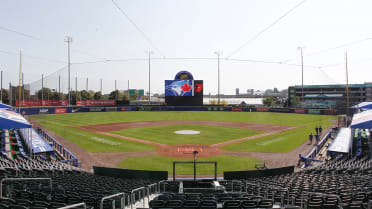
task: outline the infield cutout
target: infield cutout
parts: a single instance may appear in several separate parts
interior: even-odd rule
[[[189,135],[200,134],[200,131],[188,130],[177,130],[179,131],[174,131],[175,134]]]

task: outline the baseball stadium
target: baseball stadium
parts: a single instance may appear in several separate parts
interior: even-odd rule
[[[4,23],[0,23],[1,47],[0,54],[0,209],[249,209],[371,209],[372,203],[372,83],[367,80],[371,75],[368,56],[372,37],[360,38],[361,34],[372,34],[368,25],[371,18],[370,2],[354,4],[307,1],[240,1],[210,0],[170,1],[166,0],[142,1],[127,1],[67,0],[63,2],[18,0],[21,4],[6,0],[0,8]],[[54,38],[66,33],[62,47]],[[341,64],[333,64],[339,61],[340,50],[344,50]]]

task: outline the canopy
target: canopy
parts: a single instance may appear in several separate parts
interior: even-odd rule
[[[5,110],[6,109],[0,109],[0,129],[12,129],[27,128],[31,128],[32,126],[25,118],[18,114],[14,112]]]
[[[12,106],[1,103],[0,104],[0,109],[8,109],[12,108]]]
[[[352,143],[352,137],[351,128],[340,128],[340,130],[330,146],[328,147],[328,151],[331,152],[345,153],[349,153]]]
[[[32,131],[32,137],[31,141],[33,153],[35,153],[52,152],[54,151],[52,147],[46,142],[44,140],[33,128]],[[30,140],[28,136],[28,135],[25,136],[26,140]]]
[[[357,105],[352,106],[352,108],[360,109],[365,110],[372,109],[372,102],[363,102]]]
[[[355,114],[354,114],[352,122],[350,126],[350,128],[355,128],[368,129],[372,129],[372,110],[368,110],[363,112]]]

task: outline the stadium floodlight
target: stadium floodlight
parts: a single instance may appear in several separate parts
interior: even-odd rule
[[[302,88],[301,101],[303,101],[304,97],[304,92],[303,77],[303,72],[304,68],[303,61],[303,47],[297,47],[297,50],[300,51],[301,55],[301,65],[302,75],[301,73],[302,77]]]
[[[216,51],[213,53],[217,55],[218,67],[218,96],[217,94],[218,98],[218,106],[220,103],[220,55],[222,55],[222,51]]]
[[[70,61],[70,44],[72,41],[72,37],[68,36],[65,36],[65,37],[64,41],[67,42],[68,46],[68,93],[67,91],[68,95],[68,106],[72,105],[71,104],[70,86],[70,64],[71,66]]]
[[[145,52],[148,53],[148,64],[149,78],[148,83],[149,81],[149,85],[148,89],[149,87],[148,98],[148,103],[150,106],[151,98],[151,78],[150,80],[151,76],[151,55],[155,53],[151,50],[149,50]]]

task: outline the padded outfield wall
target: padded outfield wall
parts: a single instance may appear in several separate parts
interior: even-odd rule
[[[325,109],[316,109],[294,108],[279,108],[257,107],[242,107],[220,106],[155,106],[119,106],[121,107],[113,106],[75,106],[63,107],[59,106],[57,107],[28,107],[20,108],[20,113],[23,115],[48,114],[62,114],[67,113],[90,112],[111,112],[134,111],[224,111],[247,112],[276,112],[289,113],[306,114],[329,115],[334,115],[336,114],[335,110]],[[19,108],[13,108],[14,112],[18,112]]]

